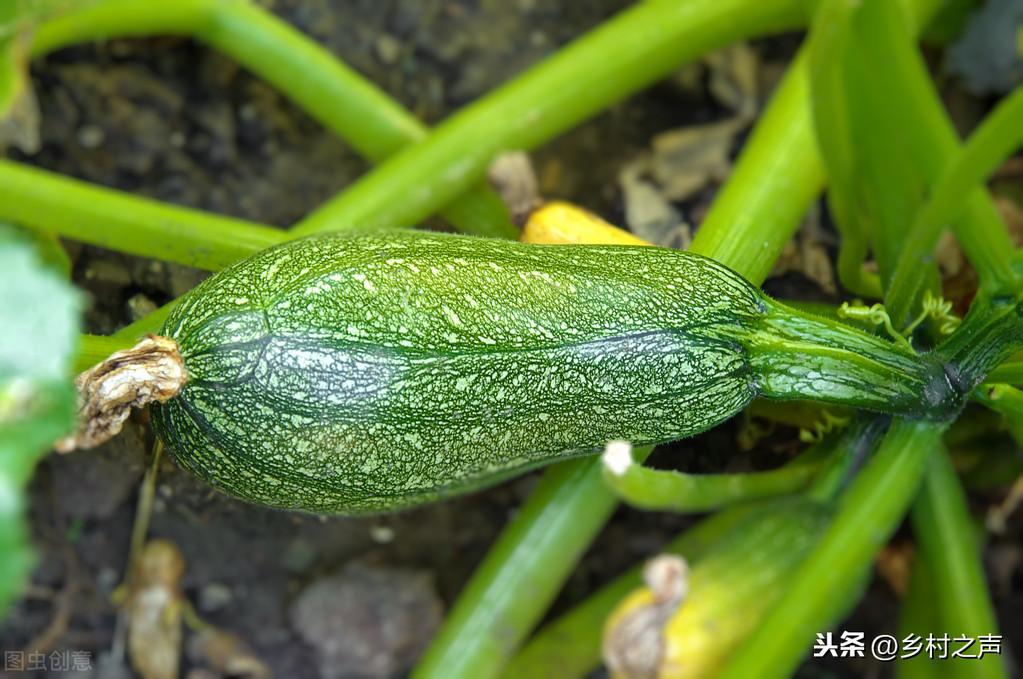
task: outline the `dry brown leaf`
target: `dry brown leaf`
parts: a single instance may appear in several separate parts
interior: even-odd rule
[[[758,104],[758,87],[759,55],[747,43],[737,43],[726,48],[707,55],[704,60],[710,71],[709,87],[711,92],[718,101],[732,109],[739,117],[746,121],[752,120],[756,115]]]
[[[823,230],[819,225],[819,211],[813,208],[808,215],[795,238],[786,244],[770,275],[779,276],[791,271],[799,272],[818,285],[821,289],[829,294],[837,294],[837,287],[834,270]]]
[[[691,230],[682,217],[653,182],[643,178],[647,163],[642,159],[624,167],[619,176],[619,182],[624,198],[626,223],[631,232],[643,239],[659,246],[686,249],[691,242]]]
[[[670,201],[685,200],[706,186],[723,181],[730,174],[731,164],[729,158],[736,134],[748,124],[738,117],[719,122],[682,128],[657,135],[652,142],[652,160],[650,169],[653,177],[661,187],[663,195]]]

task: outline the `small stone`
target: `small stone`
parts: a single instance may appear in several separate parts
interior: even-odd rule
[[[81,127],[78,131],[78,140],[82,147],[88,149],[95,149],[101,146],[105,140],[105,132],[101,127],[94,125],[88,124]]]
[[[296,573],[302,573],[308,570],[316,560],[317,552],[314,546],[308,541],[302,538],[297,538],[288,545],[283,555],[283,562],[289,571]]]
[[[398,39],[391,35],[385,33],[378,36],[374,46],[378,57],[384,64],[395,64],[401,56],[402,44]]]
[[[214,582],[206,585],[199,591],[198,604],[201,611],[209,613],[217,611],[228,605],[233,599],[233,593],[230,587],[224,584]]]
[[[379,544],[386,544],[390,543],[394,540],[395,534],[394,529],[389,526],[383,525],[375,525],[370,528],[370,536],[373,541]]]
[[[142,293],[137,293],[128,299],[127,302],[129,316],[133,322],[143,317],[148,315],[156,310],[157,306],[149,297]]]
[[[290,616],[293,627],[306,642],[315,649],[322,678],[329,679],[357,676],[401,676],[413,666],[438,628],[441,620],[442,606],[428,572],[357,563],[351,563],[336,575],[317,580],[303,590],[291,607]]]

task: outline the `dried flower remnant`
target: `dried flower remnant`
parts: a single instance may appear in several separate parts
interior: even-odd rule
[[[664,627],[684,600],[688,590],[688,566],[683,558],[671,555],[661,555],[646,563],[643,575],[647,588],[633,594],[632,605],[624,604],[620,615],[613,616],[608,622],[603,643],[604,661],[614,676],[636,679],[646,679],[656,677],[664,655]]]
[[[78,428],[73,434],[58,441],[55,445],[57,452],[66,453],[79,448],[94,448],[119,433],[132,408],[142,407],[152,402],[163,402],[177,395],[188,380],[177,342],[168,338],[150,334],[130,349],[116,352],[103,362],[80,374],[76,380],[76,389],[78,393]]]

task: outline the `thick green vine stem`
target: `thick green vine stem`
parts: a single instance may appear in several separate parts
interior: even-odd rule
[[[928,634],[933,634],[936,626],[944,631],[934,578],[927,559],[915,558],[912,564],[907,591],[902,599],[897,637],[901,639],[913,634],[925,640]],[[944,668],[922,653],[912,658],[901,659],[894,665],[896,679],[940,679]]]
[[[0,218],[50,231],[71,239],[123,252],[210,270],[217,270],[231,263],[284,240],[286,233],[274,228],[248,221],[168,204],[91,184],[7,160],[0,160]]]
[[[983,293],[974,302],[959,329],[935,351],[948,366],[948,373],[962,393],[969,393],[1007,358],[1023,348],[1023,296],[992,298]]]
[[[942,450],[931,457],[926,472],[925,481],[911,511],[914,534],[921,550],[918,557],[926,561],[935,584],[935,593],[941,614],[939,628],[928,632],[946,632],[954,636],[965,634],[971,638],[999,633],[986,583],[976,532],[962,487],[946,451]],[[997,679],[1006,676],[1005,660],[999,654],[988,654],[981,658],[959,660],[950,668],[956,676]]]

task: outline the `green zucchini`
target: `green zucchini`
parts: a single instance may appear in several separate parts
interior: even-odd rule
[[[179,396],[152,408],[155,430],[181,464],[215,486],[244,499],[277,507],[327,513],[356,513],[388,511],[476,488],[555,460],[598,452],[609,439],[656,444],[697,434],[738,413],[753,397],[814,398],[911,415],[944,417],[962,401],[941,364],[856,330],[781,307],[726,267],[704,257],[675,250],[621,246],[543,246],[458,236],[401,234],[377,237],[314,236],[266,250],[209,278],[184,299],[169,317],[162,333],[178,342],[189,379]]]

